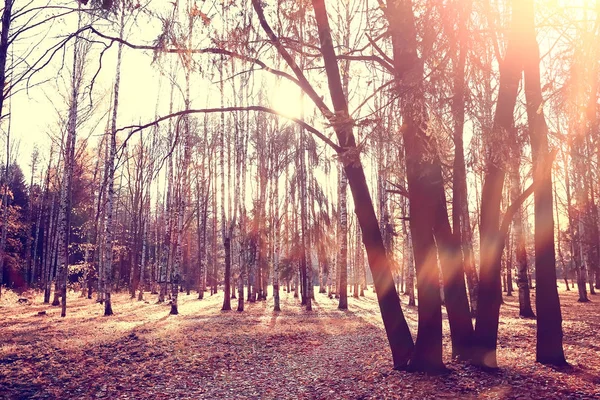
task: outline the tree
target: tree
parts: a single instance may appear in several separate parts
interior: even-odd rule
[[[4,110],[4,102],[6,95],[4,90],[7,80],[6,67],[9,43],[9,35],[12,18],[12,9],[14,2],[13,0],[5,0],[2,16],[2,30],[0,33],[0,84],[2,89],[0,91],[0,117]],[[2,229],[0,233],[0,296],[1,298],[4,273],[4,253],[6,245],[6,241],[8,220],[8,191],[6,187],[6,183],[2,182],[3,189],[2,200]],[[3,175],[4,181],[8,180],[10,157],[10,129],[7,132],[6,146],[7,150],[6,155],[6,167]]]
[[[523,35],[519,39],[525,43],[524,60],[525,93],[527,101],[527,111],[533,162],[533,179],[536,186],[534,194],[535,222],[535,251],[537,327],[536,360],[544,364],[564,365],[566,362],[562,346],[562,319],[556,283],[556,264],[554,240],[554,230],[551,169],[547,166],[552,163],[548,147],[548,130],[543,111],[543,100],[540,80],[539,61],[539,47],[537,43],[534,24],[534,0],[523,1],[523,7],[516,9],[522,14],[525,23]]]
[[[526,318],[536,318],[531,306],[530,292],[528,277],[528,260],[526,248],[525,236],[523,232],[523,207],[519,207],[513,219],[513,230],[514,246],[518,272],[517,281],[519,296],[519,315]],[[522,141],[516,142],[510,157],[512,161],[510,167],[509,173],[510,185],[510,200],[513,204],[518,200],[521,190],[520,166]]]
[[[388,260],[364,174],[357,152],[356,144],[349,121],[347,102],[344,96],[335,52],[333,47],[325,3],[321,0],[312,0],[318,30],[320,43],[331,97],[335,113],[330,112],[323,104],[319,107],[332,123],[342,150],[341,155],[344,168],[353,197],[358,221],[361,226],[362,235],[374,281],[379,304],[391,349],[395,369],[406,368],[413,346],[412,338],[398,300]],[[263,27],[272,40],[276,38],[265,20],[258,2],[253,0],[253,4]],[[294,64],[283,48],[279,47],[278,51],[293,69]],[[306,91],[314,92],[308,88],[308,83],[298,70],[297,78],[306,82]]]
[[[492,368],[497,367],[496,354],[496,346],[498,331],[499,309],[502,301],[501,278],[501,255],[503,246],[499,229],[500,205],[506,169],[506,157],[502,150],[510,147],[514,121],[513,115],[522,68],[522,56],[520,44],[523,14],[519,2],[513,2],[512,19],[506,54],[500,65],[500,83],[494,120],[492,130],[484,136],[485,172],[481,201],[480,244],[481,259],[480,264],[480,292],[489,294],[479,298],[475,335],[477,347],[474,362],[479,365]]]

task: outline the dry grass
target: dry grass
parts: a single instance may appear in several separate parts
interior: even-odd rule
[[[529,399],[600,398],[600,311],[597,302],[578,304],[575,291],[561,292],[565,337],[565,352],[572,367],[559,371],[535,363],[535,321],[518,318],[517,297],[505,298],[500,325],[498,360],[501,370],[490,375],[467,365],[451,363],[447,321],[445,325],[445,356],[452,373],[442,378],[392,371],[390,357],[374,293],[369,292],[365,298],[349,300],[349,312],[338,311],[336,301],[317,293],[313,312],[305,312],[291,295],[282,292],[282,313],[272,312],[272,300],[247,305],[245,313],[221,312],[222,292],[199,301],[196,294],[180,296],[180,316],[168,316],[169,306],[156,303],[156,296],[146,295],[147,302],[131,301],[126,293],[114,296],[114,317],[102,317],[102,306],[72,293],[70,297],[67,318],[60,318],[60,308],[44,305],[39,294],[28,293],[31,304],[18,304],[15,294],[4,292],[0,307],[0,398],[18,399],[39,398],[117,398],[128,399],[196,398],[233,399],[333,398],[416,399],[438,398]],[[416,332],[416,309],[404,308],[410,327]],[[46,316],[37,316],[38,311],[48,311]]]

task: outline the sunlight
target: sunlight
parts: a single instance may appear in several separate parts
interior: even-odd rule
[[[291,117],[300,118],[303,111],[303,104],[299,88],[295,84],[285,80],[279,80],[272,88],[271,92],[269,94],[269,101],[271,107],[283,115]]]

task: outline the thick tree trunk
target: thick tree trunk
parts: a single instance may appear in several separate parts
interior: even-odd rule
[[[532,152],[533,166],[533,180],[536,185],[534,193],[535,227],[535,258],[537,327],[536,361],[546,364],[559,365],[566,364],[562,343],[563,336],[561,311],[557,288],[554,237],[552,186],[551,169],[548,164],[552,162],[549,156],[548,141],[548,130],[543,112],[543,102],[540,79],[539,58],[539,47],[537,43],[534,25],[534,0],[527,0],[522,11],[526,16],[526,36],[519,39],[527,41],[524,72],[525,78],[525,91],[527,103],[527,111]]]
[[[403,130],[406,159],[406,169],[410,206],[410,223],[416,267],[419,304],[419,331],[415,350],[411,362],[411,369],[425,371],[443,371],[441,335],[441,302],[436,252],[439,245],[449,316],[451,323],[455,354],[468,359],[467,349],[472,333],[469,307],[464,280],[463,266],[459,260],[460,244],[454,238],[449,225],[440,161],[432,151],[435,147],[435,140],[424,131],[427,119],[422,78],[424,74],[423,61],[418,57],[417,36],[411,2],[388,2],[387,14],[393,44],[395,77],[402,94],[401,101],[402,113],[404,121]]]
[[[435,218],[431,210],[433,206],[432,202],[427,200],[431,195],[427,190],[423,190],[423,181],[417,173],[418,169],[408,165],[414,161],[407,155],[407,169],[409,188],[410,214],[410,226],[417,277],[418,319],[418,333],[414,350],[409,367],[416,371],[435,372],[444,368],[442,360],[442,322],[441,303],[437,257],[437,249],[432,230]],[[405,146],[409,147],[417,145],[413,139],[417,139],[415,135],[411,137],[405,133]]]

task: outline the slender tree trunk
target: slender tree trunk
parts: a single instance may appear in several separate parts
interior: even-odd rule
[[[359,298],[359,283],[360,277],[359,275],[364,267],[363,262],[363,258],[361,242],[360,228],[357,223],[356,230],[355,253],[356,253],[354,273],[353,274],[354,279],[354,283],[353,298]]]
[[[339,302],[338,309],[343,310],[348,309],[347,290],[348,283],[347,280],[347,241],[348,232],[346,194],[347,178],[342,168],[340,169],[339,180],[338,200],[339,226],[338,236],[339,244],[338,267],[340,275],[340,282],[338,290],[339,294]]]
[[[119,43],[117,53],[117,62],[114,87],[113,92],[113,104],[111,120],[111,129],[109,135],[109,153],[106,162],[106,172],[107,192],[105,216],[104,255],[104,266],[106,275],[104,291],[104,315],[109,316],[113,314],[111,298],[112,282],[113,273],[112,269],[113,253],[113,233],[114,229],[113,222],[114,217],[113,212],[115,168],[117,124],[118,111],[122,53],[123,44]],[[125,11],[121,10],[120,28],[119,37],[122,38],[124,33],[124,15]]]
[[[519,207],[513,219],[513,234],[516,259],[518,272],[517,277],[517,283],[519,295],[519,315],[526,318],[536,318],[531,306],[530,291],[528,281],[528,263],[526,249],[525,237],[523,233],[523,215],[522,207]],[[512,204],[516,201],[521,192],[521,188],[519,170],[520,165],[519,161],[521,157],[520,143],[513,147],[515,150],[511,156],[512,162],[510,166],[510,171],[511,191],[510,195]]]
[[[57,236],[55,233],[57,224],[54,216],[55,214],[56,193],[53,193],[50,205],[51,203],[48,219],[48,233],[45,239],[46,244],[45,247],[45,257],[44,264],[45,262],[44,283],[44,303],[50,303],[51,292],[52,274],[54,263],[54,254],[55,248],[54,243]],[[57,164],[57,169],[60,165],[60,160]]]
[[[3,114],[6,92],[4,91],[7,81],[6,66],[9,44],[10,46],[9,36],[12,19],[12,8],[15,0],[4,0],[4,9],[2,15],[2,29],[0,33],[0,114]],[[4,273],[4,263],[8,222],[9,207],[8,196],[8,190],[10,155],[10,126],[7,131],[6,148],[7,146],[6,159],[6,167],[4,173],[4,182],[2,182],[2,226],[0,234],[0,298],[1,298]]]
[[[146,260],[146,254],[147,238],[146,233],[147,231],[145,219],[142,225],[142,230],[141,234],[142,238],[142,249],[140,265],[139,280],[138,286],[139,290],[137,301],[143,301],[144,283],[144,275]]]
[[[507,239],[508,243],[506,244],[507,248],[506,259],[506,294],[509,298],[513,295],[512,272],[513,265],[512,260],[513,260],[512,253],[513,246],[510,237]]]
[[[33,202],[34,198],[32,190],[37,163],[38,154],[37,149],[34,148],[31,161],[31,171],[30,184],[28,190],[28,203],[26,221],[28,225],[27,230],[27,235],[25,249],[25,257],[27,272],[28,284],[31,288],[35,279],[35,266],[32,262],[32,255],[33,235],[32,231],[33,225],[32,219],[34,218],[33,209],[34,204]]]
[[[279,214],[278,209],[279,201],[278,176],[278,171],[274,171],[275,175],[273,182],[273,202],[274,206],[272,208],[273,245],[273,287],[274,311],[280,311],[279,275],[279,263],[280,241],[280,237]]]
[[[211,179],[209,174],[204,183],[201,190],[199,181],[201,180],[197,176],[197,191],[198,201],[197,205],[198,209],[197,216],[197,241],[199,272],[198,299],[202,300],[204,297],[204,293],[206,290],[206,247],[207,229],[208,209]],[[202,179],[204,179],[204,162],[202,165]],[[200,197],[203,193],[203,200],[201,204]]]
[[[83,69],[83,62],[79,58],[83,56],[79,47],[79,40],[77,37],[74,45],[73,56],[71,90],[71,95],[70,99],[66,141],[63,149],[64,153],[64,160],[63,180],[61,190],[58,229],[58,261],[59,269],[56,282],[60,282],[61,304],[61,317],[66,317],[67,288],[69,272],[68,266],[69,258],[70,225],[71,213],[71,196],[73,173],[75,162],[75,146],[77,130],[77,121],[79,89],[82,83]],[[81,26],[81,14],[78,21],[78,26]]]
[[[452,200],[453,210],[452,230],[462,249],[462,260],[467,279],[471,309],[471,314],[475,315],[477,309],[478,279],[474,261],[473,251],[472,236],[469,211],[463,136],[464,130],[465,108],[465,78],[466,58],[468,50],[466,45],[468,32],[467,25],[472,6],[471,0],[458,11],[458,18],[459,28],[457,34],[458,58],[456,68],[454,72],[454,90],[452,104],[452,111],[454,119],[454,143],[455,147],[453,171],[453,196]]]
[[[579,229],[575,226],[579,224],[576,221],[576,213],[572,206],[571,195],[571,187],[567,156],[563,153],[564,163],[565,185],[565,189],[567,201],[567,210],[569,222],[569,227],[570,245],[575,274],[578,286],[579,302],[588,302],[585,281],[581,282],[581,256],[579,244],[581,240],[579,236]],[[574,144],[570,147],[572,147],[575,162],[578,158]]]
[[[34,238],[33,247],[33,271],[35,276],[36,271],[37,273],[38,265],[42,261],[38,262],[38,250],[40,239],[42,220],[42,215],[44,214],[45,202],[47,196],[48,188],[46,182],[42,188],[43,193],[39,203],[39,207]],[[41,265],[40,266],[39,276],[42,276],[44,271]],[[38,277],[37,281],[34,276],[34,284],[36,284],[39,279]]]
[[[246,182],[247,165],[246,161],[248,145],[248,139],[250,128],[248,113],[242,124],[242,133],[238,143],[238,148],[236,151],[239,157],[237,161],[238,174],[236,190],[236,198],[239,215],[239,226],[238,245],[239,249],[238,253],[239,267],[238,290],[238,300],[237,311],[240,312],[244,311],[244,290],[245,280],[248,275],[248,258],[247,241],[246,220],[246,208],[245,204],[247,181]],[[240,93],[240,102],[243,104],[248,97],[247,88],[245,93],[242,89]]]

